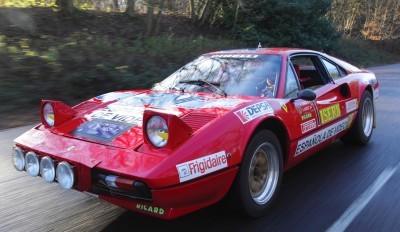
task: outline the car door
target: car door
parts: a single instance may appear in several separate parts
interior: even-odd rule
[[[318,117],[317,112],[314,101],[307,101],[302,99],[298,99],[294,101],[290,101],[286,104],[290,109],[290,123],[291,127],[292,135],[294,139],[298,139],[299,137],[303,137],[311,133],[317,129]],[[300,90],[302,88],[298,78],[299,74],[299,67],[294,65],[290,61],[288,64],[285,81],[284,99],[291,99],[297,97],[297,94]]]
[[[350,89],[346,83],[336,84],[328,72],[323,62],[317,54],[302,54],[290,57],[290,61],[296,71],[298,77],[300,89],[312,89],[316,94],[316,99],[311,102],[305,102],[297,99],[294,104],[301,114],[299,121],[302,134],[297,143],[294,156],[304,155],[312,153],[328,143],[332,142],[336,135],[344,130],[347,126],[348,120],[344,119],[346,112],[345,106],[350,97]]]

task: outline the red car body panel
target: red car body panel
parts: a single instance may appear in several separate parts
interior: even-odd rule
[[[249,141],[258,128],[268,125],[273,125],[281,130],[280,137],[284,154],[284,170],[288,170],[346,133],[353,123],[357,115],[357,108],[364,90],[372,91],[375,100],[378,95],[378,84],[373,74],[359,69],[340,60],[309,50],[283,48],[279,49],[242,50],[218,52],[209,54],[276,54],[282,56],[282,63],[276,98],[269,98],[246,96],[224,96],[202,93],[181,93],[177,91],[162,92],[146,90],[112,92],[89,100],[72,108],[68,108],[57,102],[60,112],[55,112],[55,117],[60,119],[53,128],[42,123],[19,137],[15,141],[15,145],[25,151],[33,151],[42,157],[47,155],[58,162],[66,161],[75,167],[76,181],[74,188],[81,191],[94,193],[94,176],[98,172],[120,177],[126,181],[139,181],[145,183],[151,191],[151,200],[136,199],[117,194],[103,194],[95,192],[98,197],[117,205],[142,213],[162,218],[175,218],[219,201],[229,190],[236,176]],[[295,54],[310,54],[327,57],[338,64],[348,72],[347,76],[316,89],[316,99],[312,101],[283,99],[288,66],[288,59]],[[146,136],[146,131],[143,127],[151,115],[158,115],[164,118],[171,126],[168,145],[163,148],[154,147]],[[89,123],[94,120],[113,121],[117,121],[121,129],[119,135],[105,134],[102,138],[83,133],[91,130]],[[253,117],[246,117],[244,112],[252,112]],[[124,127],[126,122],[135,126]],[[192,173],[186,175],[182,172],[188,172]]]

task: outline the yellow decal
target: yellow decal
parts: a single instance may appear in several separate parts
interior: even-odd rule
[[[349,118],[346,126],[346,129],[350,128],[350,126],[352,122],[354,117],[354,113],[353,113],[351,114],[350,114],[348,118]]]
[[[152,213],[160,215],[162,215],[166,212],[165,211],[163,208],[152,206],[140,204],[137,204],[136,207],[136,209]]]
[[[324,108],[319,111],[321,120],[322,125],[323,124],[325,124],[338,118],[342,115],[341,114],[340,108],[338,102],[337,104]]]
[[[280,103],[282,110],[284,110],[287,114],[288,110],[286,104],[285,104],[281,102]]]
[[[302,120],[304,120],[308,119],[312,117],[312,114],[311,113],[307,113],[303,115],[301,115]]]
[[[157,135],[163,139],[166,140],[168,140],[168,132],[158,132]]]

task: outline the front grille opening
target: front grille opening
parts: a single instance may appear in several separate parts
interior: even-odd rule
[[[150,188],[142,181],[137,181],[125,177],[117,176],[112,174],[94,170],[92,172],[92,192],[99,195],[116,196],[127,198],[136,199],[147,201],[152,201],[152,196]]]

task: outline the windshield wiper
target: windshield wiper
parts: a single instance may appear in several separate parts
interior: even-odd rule
[[[184,93],[184,89],[180,88],[176,86],[168,88],[171,90],[174,90],[179,91],[183,93]]]
[[[204,86],[206,84],[214,88],[217,91],[213,92],[213,93],[217,92],[222,95],[226,97],[227,95],[227,93],[223,90],[218,87],[219,83],[213,83],[200,79],[196,79],[198,80],[182,80],[178,82],[181,84],[191,84],[200,86]]]

